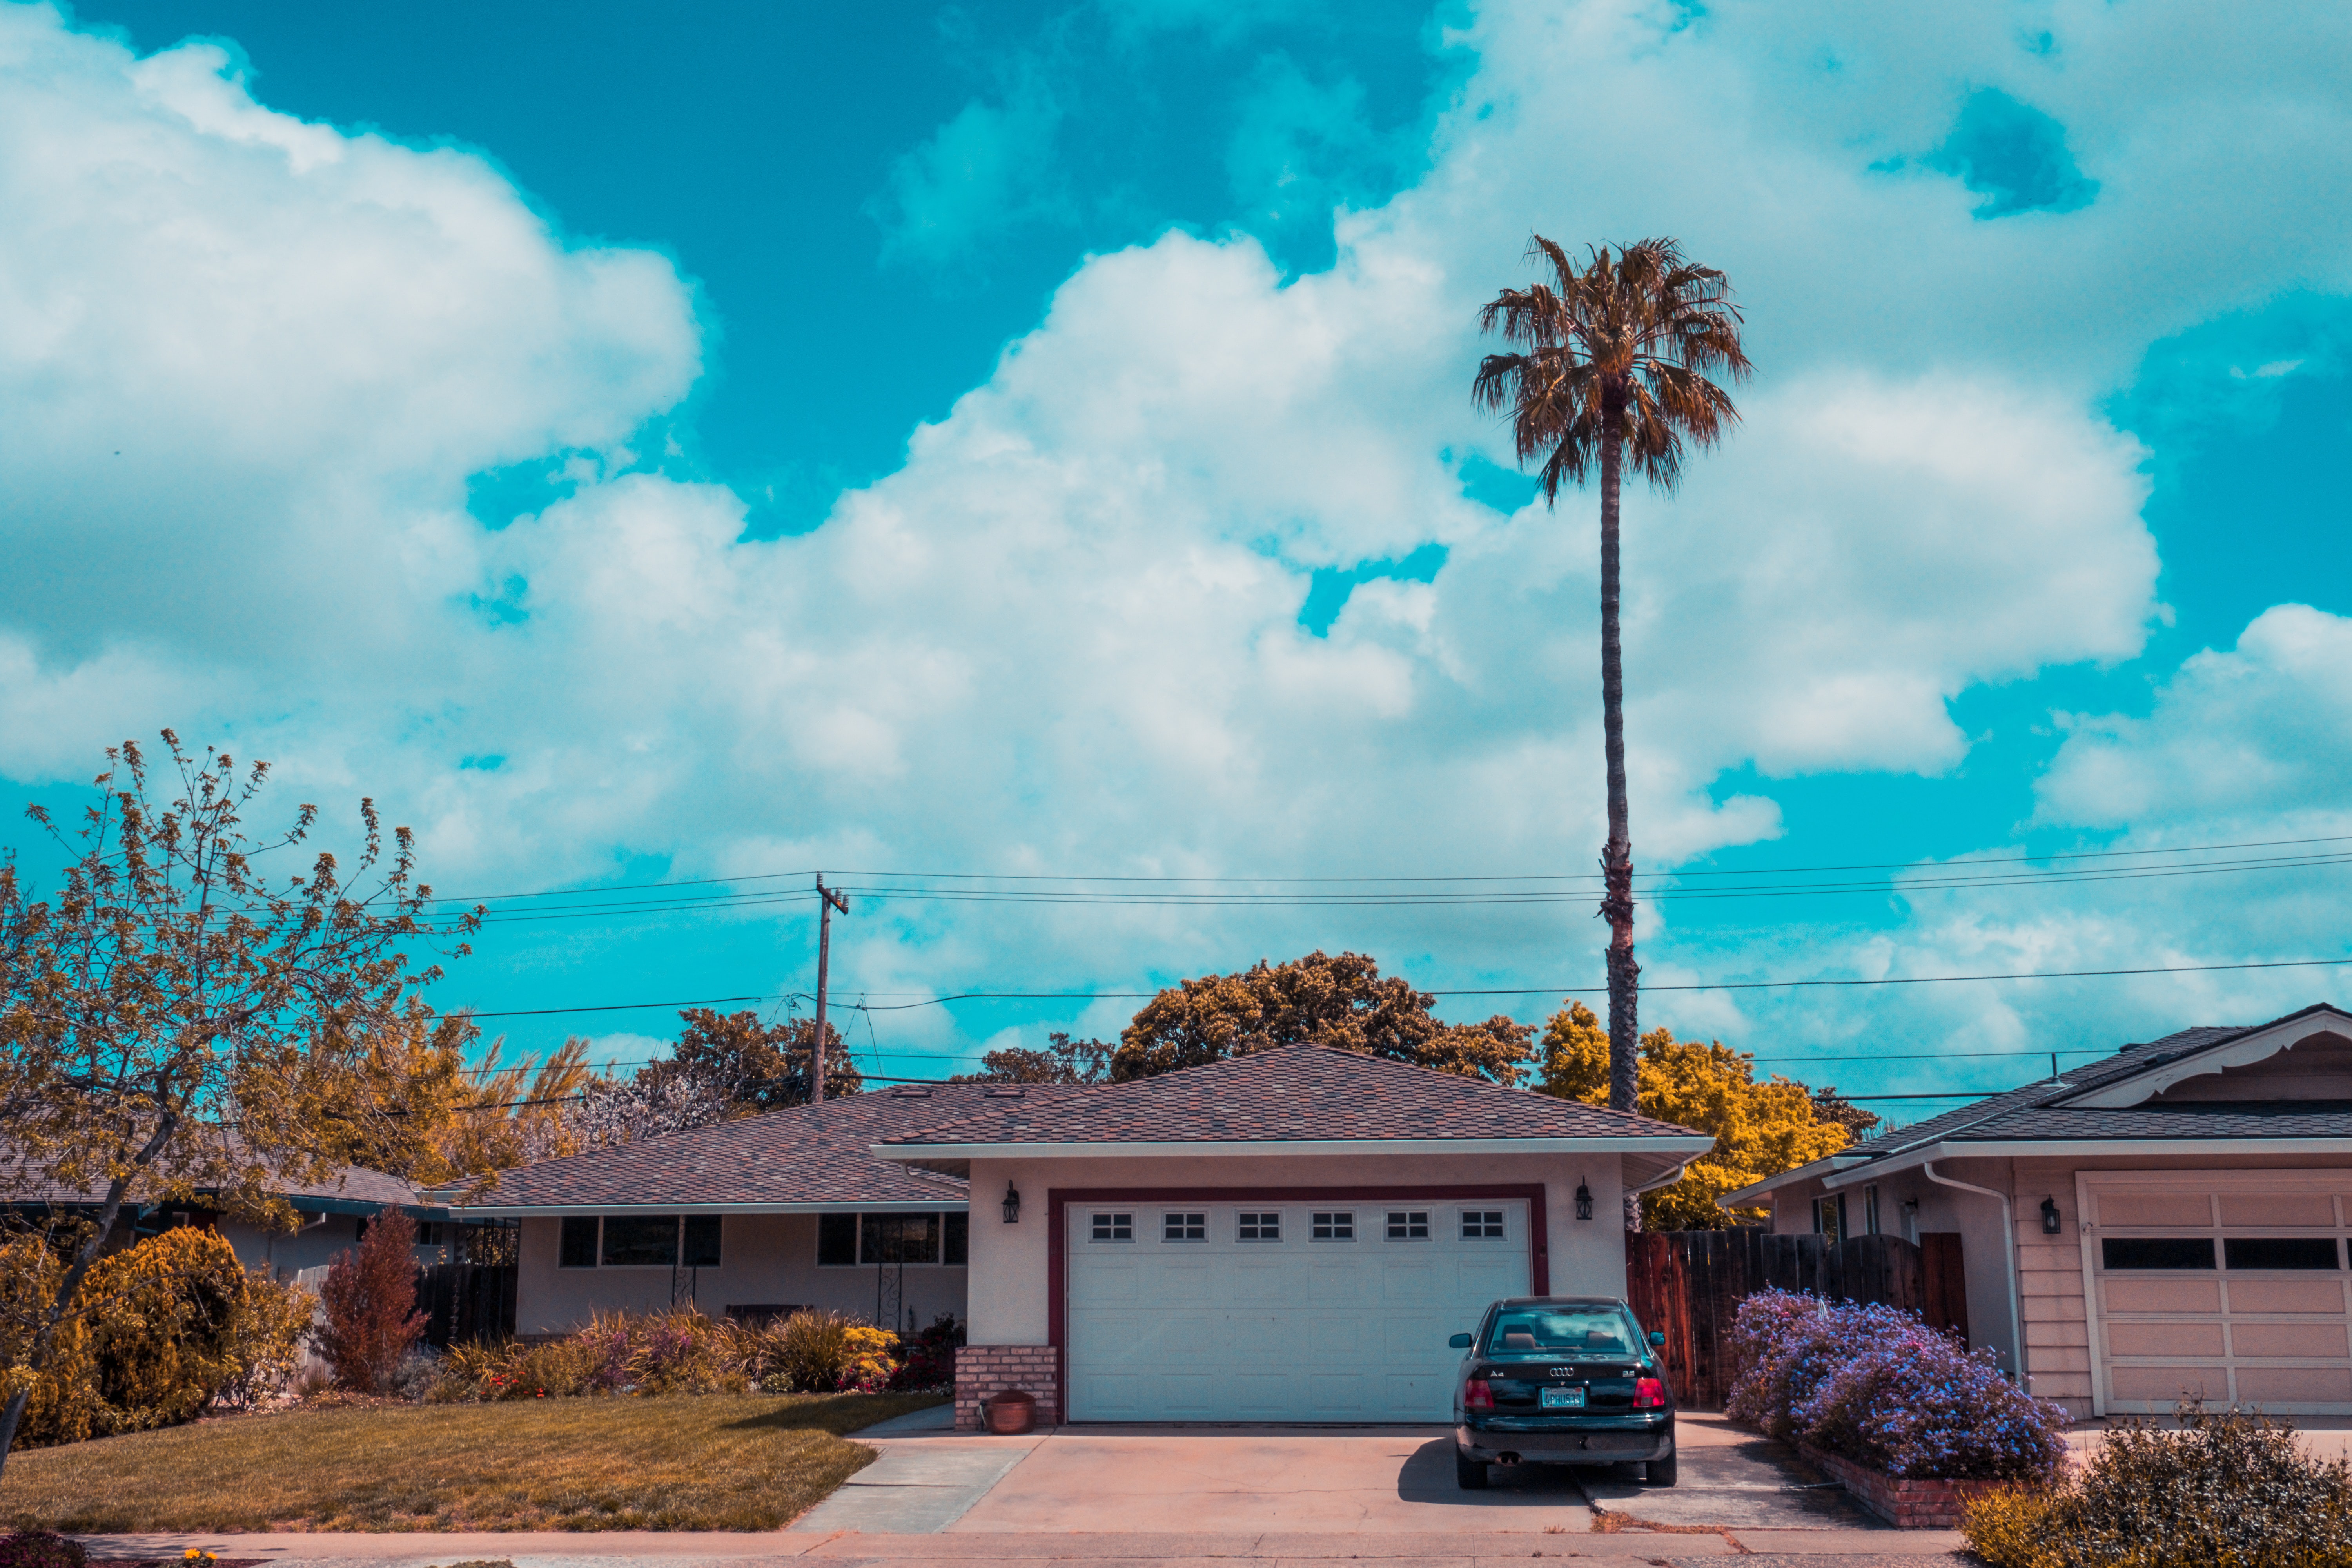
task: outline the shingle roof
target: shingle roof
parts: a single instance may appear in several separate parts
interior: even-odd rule
[[[1659,1121],[1335,1048],[1301,1045],[1258,1052],[1158,1077],[987,1105],[969,1116],[877,1140],[885,1146],[912,1152],[929,1147],[993,1144],[1593,1139],[1689,1140],[1700,1134]]]
[[[992,1084],[945,1084],[917,1091],[886,1090],[799,1107],[540,1163],[499,1174],[495,1189],[459,1208],[514,1209],[649,1205],[964,1204],[968,1190],[962,1179],[874,1158],[870,1149],[882,1137],[967,1113],[988,1102]],[[1022,1103],[1034,1104],[1071,1089],[1033,1086]]]
[[[289,1198],[310,1198],[413,1207],[418,1204],[418,1194],[408,1182],[388,1173],[362,1167],[346,1167],[337,1177],[312,1184],[274,1183],[269,1188],[276,1195]],[[0,1203],[17,1205],[92,1205],[100,1203],[102,1195],[91,1190],[68,1187],[38,1170],[19,1181],[15,1174],[16,1161],[12,1153],[0,1154]],[[135,1201],[140,1190],[134,1187],[132,1195]]]
[[[1839,1156],[1874,1159],[1936,1142],[2110,1140],[2352,1137],[2352,1101],[2240,1101],[2183,1102],[2121,1108],[2082,1107],[2069,1102],[2118,1081],[2323,1009],[2318,1004],[2257,1026],[2189,1027],[2149,1042],[2128,1044],[2110,1057],[2066,1070],[2059,1080],[2040,1082],[1990,1097],[1858,1143]]]

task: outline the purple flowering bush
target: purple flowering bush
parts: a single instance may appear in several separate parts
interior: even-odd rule
[[[2000,1374],[1988,1350],[1972,1352],[1899,1308],[1826,1300],[1801,1293],[1769,1290],[1747,1298],[1736,1317],[1731,1339],[1741,1370],[1727,1401],[1728,1414],[1777,1437],[1799,1438],[1895,1477],[1916,1479],[2049,1479],[2063,1473],[2064,1407],[2029,1394]]]

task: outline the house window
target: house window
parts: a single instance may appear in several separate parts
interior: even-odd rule
[[[2341,1266],[2336,1240],[2331,1237],[2230,1237],[2223,1240],[2224,1267],[2231,1269],[2340,1270]]]
[[[1505,1234],[1503,1211],[1483,1210],[1465,1210],[1462,1214],[1462,1238],[1466,1240],[1480,1239],[1501,1239]]]
[[[1429,1211],[1389,1211],[1386,1221],[1386,1237],[1389,1241],[1428,1240],[1431,1235]]]
[[[716,1268],[720,1262],[721,1219],[717,1215],[565,1215],[560,1222],[558,1267],[565,1268]]]
[[[1868,1185],[1864,1188],[1864,1233],[1873,1236],[1881,1234],[1879,1198],[1878,1188],[1874,1185]]]
[[[1845,1199],[1843,1194],[1816,1198],[1812,1203],[1813,1232],[1822,1237],[1824,1243],[1831,1246],[1838,1245],[1847,1236]]]
[[[942,1215],[943,1232],[943,1262],[950,1267],[967,1267],[969,1259],[969,1214],[952,1213]]]
[[[1315,1241],[1352,1241],[1354,1237],[1353,1212],[1318,1212],[1311,1215],[1310,1238]]]
[[[867,1214],[860,1216],[859,1259],[860,1264],[931,1264],[940,1261],[940,1215],[934,1213],[882,1215]]]
[[[858,1215],[852,1214],[824,1214],[818,1216],[818,1243],[817,1262],[820,1267],[853,1267],[857,1263]]]
[[[1205,1212],[1166,1213],[1163,1216],[1163,1241],[1179,1243],[1203,1242],[1207,1239]]]
[[[2102,1239],[2103,1264],[2107,1270],[2175,1269],[2212,1270],[2215,1267],[2214,1249],[2210,1237],[2106,1237]]]
[[[1133,1238],[1133,1215],[1127,1213],[1097,1213],[1092,1215],[1089,1238],[1091,1242],[1131,1242]]]
[[[1238,1215],[1238,1239],[1244,1242],[1278,1242],[1281,1238],[1281,1216],[1278,1211],[1252,1212],[1244,1210]]]
[[[598,1218],[593,1215],[568,1215],[562,1218],[559,1257],[559,1267],[568,1268],[584,1268],[596,1267],[598,1244]]]

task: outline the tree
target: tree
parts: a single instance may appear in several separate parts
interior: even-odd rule
[[[1833,1087],[1825,1086],[1812,1092],[1812,1101],[1817,1120],[1835,1123],[1846,1129],[1851,1140],[1860,1141],[1881,1124],[1882,1117],[1863,1109],[1840,1096]]]
[[[1727,1211],[1718,1203],[1721,1194],[1834,1152],[1848,1142],[1846,1129],[1815,1115],[1813,1100],[1804,1086],[1780,1078],[1755,1082],[1752,1058],[1717,1042],[1682,1041],[1662,1027],[1641,1039],[1639,1110],[1643,1114],[1712,1134],[1717,1147],[1692,1163],[1680,1181],[1641,1198],[1643,1227],[1654,1230],[1724,1228],[1759,1211]],[[1598,1105],[1611,1100],[1613,1058],[1611,1040],[1591,1010],[1575,1002],[1551,1017],[1544,1032],[1541,1092]]]
[[[112,750],[79,829],[68,836],[37,805],[29,814],[72,856],[53,900],[34,901],[11,858],[0,862],[0,1120],[11,1144],[0,1172],[0,1192],[55,1186],[93,1196],[93,1223],[76,1239],[5,1383],[11,1394],[0,1416],[0,1465],[15,1439],[31,1384],[47,1366],[84,1280],[129,1205],[203,1198],[208,1207],[290,1225],[292,1215],[273,1188],[329,1179],[346,1163],[366,1107],[346,1089],[363,1038],[399,1016],[404,995],[439,976],[438,966],[411,971],[411,949],[475,930],[480,910],[435,923],[430,889],[415,881],[413,836],[397,826],[388,851],[373,801],[361,802],[362,850],[348,877],[332,854],[315,854],[307,872],[271,881],[261,862],[300,847],[317,820],[316,806],[300,805],[289,829],[268,841],[249,838],[240,819],[267,783],[267,763],[240,771],[226,753],[191,754],[169,730],[163,739],[178,780],[174,798],[157,805],[144,752],[133,742]]]
[[[408,1215],[392,1208],[370,1222],[357,1247],[337,1254],[321,1283],[320,1296],[326,1321],[317,1335],[320,1352],[333,1368],[336,1382],[349,1390],[370,1394],[381,1392],[394,1369],[424,1331],[428,1315],[415,1308],[415,1222]]]
[[[1184,980],[1161,991],[1135,1015],[1110,1062],[1111,1079],[1122,1082],[1291,1044],[1319,1044],[1507,1084],[1519,1081],[1534,1029],[1500,1015],[1475,1025],[1446,1025],[1431,1016],[1434,995],[1418,992],[1401,977],[1381,978],[1376,961],[1358,953],[1327,954],[1320,951],[1275,967],[1263,960],[1246,972]]]
[[[1631,1110],[1637,1100],[1638,973],[1633,947],[1634,902],[1624,754],[1620,613],[1620,485],[1625,456],[1656,489],[1671,491],[1679,481],[1685,444],[1710,448],[1738,416],[1727,394],[1708,374],[1743,380],[1750,369],[1740,342],[1742,318],[1722,272],[1686,262],[1673,239],[1649,239],[1612,251],[1594,247],[1582,269],[1557,243],[1535,235],[1527,256],[1549,265],[1552,280],[1502,291],[1480,311],[1480,327],[1521,349],[1484,357],[1473,385],[1475,405],[1510,416],[1519,462],[1541,458],[1538,484],[1549,506],[1564,480],[1580,485],[1597,463],[1601,486],[1601,639],[1608,823],[1601,913],[1609,922],[1611,1106]]]
[[[1004,1047],[983,1054],[982,1072],[952,1077],[949,1081],[1055,1084],[1071,1085],[1109,1082],[1114,1047],[1097,1039],[1075,1040],[1066,1032],[1052,1032],[1046,1048]]]
[[[814,1021],[796,1018],[764,1026],[754,1012],[747,1010],[724,1016],[709,1009],[694,1008],[679,1014],[686,1026],[674,1051],[674,1064],[653,1064],[646,1071],[681,1070],[708,1077],[731,1116],[752,1114],[811,1103],[810,1084]],[[828,1021],[825,1030],[825,1098],[831,1100],[863,1092],[863,1080],[841,1036]]]
[[[479,1028],[465,1013],[439,1016],[414,997],[399,1016],[369,1031],[355,1062],[336,1084],[321,1086],[321,1099],[349,1100],[336,1114],[352,1129],[346,1147],[352,1163],[393,1173],[426,1188],[488,1174],[572,1151],[577,1140],[567,1137],[567,1108],[577,1101],[593,1079],[584,1039],[572,1038],[548,1056],[502,1064],[503,1041],[493,1041],[478,1063],[470,1060],[481,1036]],[[338,1063],[344,1052],[315,1052],[311,1060]]]

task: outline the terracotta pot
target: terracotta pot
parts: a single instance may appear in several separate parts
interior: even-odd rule
[[[996,1435],[1018,1435],[1030,1431],[1034,1424],[1036,1403],[1034,1395],[1024,1391],[1011,1389],[982,1402],[987,1429]]]

